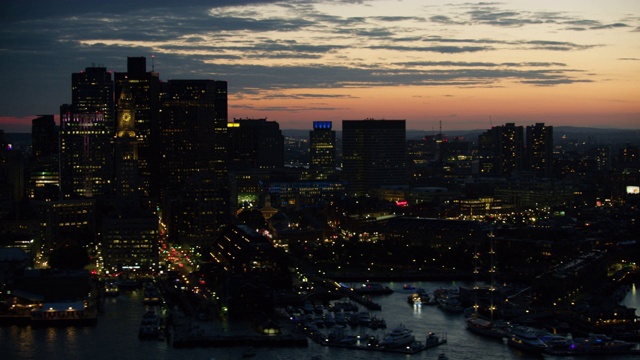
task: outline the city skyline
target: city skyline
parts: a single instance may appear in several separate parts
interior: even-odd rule
[[[280,124],[282,129],[311,129],[313,120],[332,121],[339,127],[345,118],[406,119],[407,130],[431,130],[440,126],[445,130],[482,129],[510,122],[525,126],[543,122],[553,126],[582,126],[637,129],[640,122],[640,45],[640,21],[634,1],[615,0],[604,3],[597,1],[533,2],[517,1],[481,3],[406,0],[320,1],[291,2],[267,0],[204,1],[194,0],[176,3],[171,1],[99,2],[74,0],[61,3],[41,0],[26,2],[10,0],[0,4],[3,64],[0,74],[7,84],[1,91],[0,128],[8,132],[29,132],[35,115],[58,113],[60,105],[71,101],[71,74],[97,64],[115,72],[125,72],[127,56],[146,56],[148,70],[157,71],[164,82],[174,79],[209,79],[229,82],[229,118],[267,118]]]

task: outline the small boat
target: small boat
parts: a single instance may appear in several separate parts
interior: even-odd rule
[[[441,353],[439,354],[437,359],[440,360],[446,360],[450,359],[445,355],[447,354]]]

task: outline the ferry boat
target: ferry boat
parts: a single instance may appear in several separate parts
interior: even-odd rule
[[[66,303],[44,303],[40,306],[33,308],[30,312],[30,321],[32,325],[72,325],[76,324],[89,325],[95,325],[97,322],[97,312],[93,307],[89,307],[82,301]]]

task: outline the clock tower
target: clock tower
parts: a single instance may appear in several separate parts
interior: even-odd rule
[[[117,131],[117,138],[128,137],[136,138],[135,127],[135,111],[133,97],[129,86],[125,85],[122,89],[117,105],[118,114]]]
[[[116,205],[121,213],[139,210],[140,205],[138,180],[138,142],[135,129],[135,106],[129,85],[126,82],[123,87],[117,103],[117,128],[115,141],[116,163],[116,172],[115,187]]]

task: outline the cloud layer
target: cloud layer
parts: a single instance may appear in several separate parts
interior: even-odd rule
[[[574,60],[607,50],[612,34],[638,34],[639,17],[629,16],[595,18],[568,11],[536,11],[503,3],[460,3],[435,5],[419,1],[368,0],[354,1],[253,1],[249,0],[221,1],[73,1],[57,2],[8,0],[0,5],[2,21],[0,55],[3,59],[0,76],[13,86],[1,90],[6,101],[0,107],[0,116],[25,116],[24,109],[55,113],[58,105],[69,100],[71,74],[94,64],[102,64],[115,71],[126,71],[126,56],[147,56],[151,67],[151,53],[155,56],[153,65],[164,80],[182,78],[211,78],[229,81],[229,89],[239,108],[259,111],[288,110],[267,101],[280,99],[315,101],[307,105],[310,110],[335,110],[332,100],[359,99],[357,88],[391,88],[399,86],[430,87],[484,88],[531,86],[555,87],[601,81],[597,66]],[[637,47],[615,58],[633,64],[640,57]],[[299,113],[304,106],[288,109]]]

